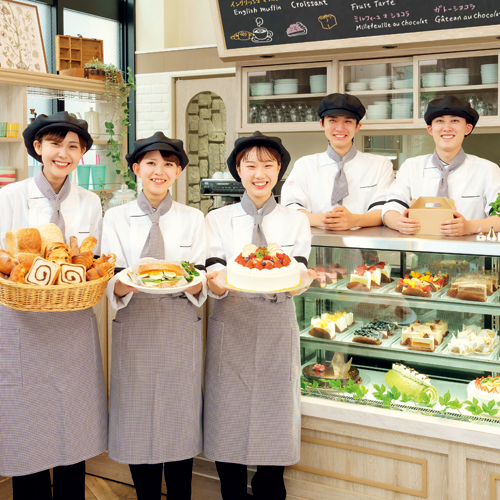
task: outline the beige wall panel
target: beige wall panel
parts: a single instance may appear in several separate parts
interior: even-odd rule
[[[443,499],[447,497],[447,486],[442,477],[448,466],[448,458],[446,454],[425,452],[409,446],[401,439],[387,439],[380,441],[341,436],[331,433],[303,430],[301,460],[298,465],[287,469],[287,477],[314,482],[328,488],[338,488],[362,495],[371,495],[389,499],[406,498],[418,498]],[[294,489],[291,494],[299,494]],[[396,441],[398,445],[388,444]],[[428,492],[428,484],[432,486]]]
[[[136,74],[143,74],[170,72],[187,71],[222,68],[233,68],[235,63],[224,63],[219,59],[216,46],[208,48],[158,52],[142,54],[136,54]]]
[[[467,500],[500,500],[500,465],[486,461],[467,459]]]

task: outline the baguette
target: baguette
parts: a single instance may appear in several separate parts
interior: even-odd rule
[[[70,255],[72,258],[80,253],[79,247],[78,244],[78,240],[76,236],[70,236]]]
[[[94,248],[97,244],[97,239],[93,236],[89,236],[85,238],[80,246],[80,253],[91,252],[92,252]]]

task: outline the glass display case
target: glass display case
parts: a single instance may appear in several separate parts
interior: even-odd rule
[[[405,237],[387,228],[378,227],[339,233],[329,233],[320,229],[313,229],[312,248],[309,266],[317,270],[318,277],[307,292],[295,298],[298,322],[301,330],[302,394],[335,400],[421,413],[466,421],[499,425],[500,418],[500,382],[494,378],[500,375],[500,345],[498,336],[500,307],[498,283],[500,243],[496,241],[476,242],[476,235],[460,239],[432,239]]]
[[[418,117],[423,118],[428,102],[434,99],[452,95],[468,101],[481,117],[498,116],[498,51],[483,51],[478,53],[451,54],[421,57],[417,57],[419,81],[419,104]]]
[[[249,127],[253,129],[257,123],[261,131],[281,129],[286,130],[300,130],[309,125],[316,130],[318,121],[317,108],[322,99],[329,93],[333,91],[331,69],[331,62],[325,63],[313,63],[306,65],[284,65],[243,69],[243,105],[242,128]]]
[[[414,82],[413,75],[414,67],[412,57],[402,59],[393,59],[340,63],[343,68],[341,87],[345,91],[357,96],[364,103],[367,112],[365,120],[367,123],[374,122],[383,122],[391,120],[406,121],[411,122],[413,117],[413,96]]]

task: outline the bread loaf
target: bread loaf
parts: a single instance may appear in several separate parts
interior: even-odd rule
[[[6,241],[7,251],[16,257],[18,253],[28,253],[38,255],[42,255],[42,239],[39,230],[35,228],[27,228],[23,229],[18,229],[6,232]]]
[[[77,264],[69,264],[63,263],[60,267],[60,271],[57,282],[58,285],[69,284],[73,284],[84,283],[86,280],[86,271],[85,266]]]
[[[60,271],[59,265],[55,264],[40,257],[37,257],[26,276],[26,283],[31,284],[45,286],[55,284],[59,275]]]
[[[0,250],[0,272],[4,274],[9,275],[15,266],[19,264],[19,261],[13,257],[11,253],[4,250]]]
[[[71,257],[75,257],[74,256],[79,254],[80,252],[78,244],[78,240],[76,236],[70,236],[70,253]]]
[[[41,251],[43,256],[45,254],[45,250],[48,244],[58,242],[64,242],[65,240],[64,236],[58,226],[52,223],[40,225],[38,229],[40,233],[42,240],[42,247]]]

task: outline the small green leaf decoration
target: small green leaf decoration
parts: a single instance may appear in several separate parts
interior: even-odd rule
[[[337,380],[329,380],[329,385],[330,387],[338,390],[342,389],[342,384],[340,379],[335,379]]]
[[[319,385],[318,381],[315,380],[313,383],[312,387],[315,388],[319,387]]]
[[[403,403],[407,403],[413,400],[412,399],[412,398],[406,394],[404,393],[402,393],[401,400]]]
[[[439,396],[439,401],[440,405],[445,406],[447,406],[451,398],[450,392],[448,391],[443,397]]]

